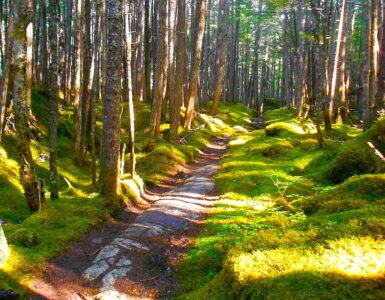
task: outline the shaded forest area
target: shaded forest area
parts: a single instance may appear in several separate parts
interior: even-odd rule
[[[385,0],[379,0],[93,0],[2,0],[0,4],[0,188],[0,217],[10,224],[4,227],[10,250],[0,252],[0,264],[10,254],[10,259],[0,271],[0,288],[17,290],[23,295],[28,293],[28,275],[71,243],[83,237],[90,229],[116,217],[127,206],[146,208],[150,206],[144,199],[147,187],[156,188],[171,174],[183,176],[182,166],[196,159],[214,136],[229,134],[232,139],[215,181],[219,203],[209,215],[204,232],[192,241],[193,248],[181,265],[179,276],[183,292],[179,297],[188,299],[291,298],[315,298],[369,296],[381,298],[384,285],[378,280],[385,274],[383,238],[385,233],[383,193],[384,189],[385,155],[384,105],[385,95]],[[353,263],[333,268],[337,260],[333,255],[345,251],[352,261],[356,262],[358,254],[366,256],[357,266]],[[298,277],[310,284],[304,287],[297,284]],[[303,267],[288,267],[289,262],[295,265],[297,258]],[[261,266],[255,257],[268,264]],[[317,283],[322,291],[317,295]]]

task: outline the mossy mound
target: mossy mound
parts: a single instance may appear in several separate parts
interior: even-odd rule
[[[290,135],[301,135],[305,134],[305,131],[299,126],[295,124],[282,122],[278,122],[270,125],[266,127],[265,132],[266,136],[275,137],[285,136]]]
[[[345,146],[337,156],[333,164],[331,171],[331,181],[335,183],[340,183],[351,177],[355,175],[370,174],[377,174],[385,172],[385,163],[378,157],[374,154],[373,150],[369,148],[367,144],[363,142],[354,142],[348,144],[346,148]]]
[[[280,143],[274,144],[263,149],[262,150],[261,152],[264,157],[271,157],[269,158],[275,157],[281,155],[286,152],[286,151],[291,150],[294,148],[292,144],[288,141],[283,141]]]

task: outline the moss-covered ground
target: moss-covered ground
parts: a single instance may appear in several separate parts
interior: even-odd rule
[[[106,202],[93,188],[91,182],[91,173],[90,154],[86,155],[85,164],[79,167],[75,164],[72,137],[72,111],[61,104],[59,123],[58,160],[60,199],[50,202],[48,193],[49,163],[47,158],[48,150],[48,130],[50,103],[42,91],[33,91],[33,111],[37,120],[33,134],[32,151],[36,163],[38,176],[44,179],[47,199],[41,212],[30,215],[19,179],[19,165],[14,133],[10,132],[5,136],[0,146],[0,218],[8,222],[4,230],[9,243],[10,255],[6,265],[0,269],[0,289],[10,289],[18,291],[24,297],[28,292],[26,287],[30,278],[39,274],[47,260],[64,250],[72,242],[78,240],[92,228],[101,224],[111,216],[111,210],[106,206]],[[154,139],[150,137],[148,129],[150,113],[149,105],[139,104],[136,108],[136,117],[137,139],[136,148],[138,156],[138,174],[149,184],[157,184],[181,165],[194,159],[198,154],[198,149],[202,149],[214,134],[234,132],[233,126],[247,122],[249,111],[240,105],[222,106],[220,116],[213,118],[201,113],[194,126],[205,124],[206,126],[189,137],[186,145],[173,145],[167,142],[167,124],[162,125],[162,138]],[[126,108],[123,103],[123,143],[128,141],[127,130]],[[101,123],[97,121],[97,143],[100,139]],[[181,129],[180,135],[185,135]],[[98,107],[98,114],[102,109]]]
[[[318,146],[316,129],[312,122],[302,122],[293,118],[294,112],[284,108],[268,112],[265,117],[271,125],[266,129],[233,136],[228,154],[224,159],[216,179],[217,192],[221,197],[209,216],[200,235],[193,240],[193,248],[179,267],[178,278],[182,286],[182,291],[178,298],[183,299],[379,299],[385,299],[385,175],[381,173],[381,168],[366,170],[352,167],[340,184],[336,184],[333,171],[340,163],[336,158],[351,160],[350,156],[342,153],[359,145],[360,152],[368,153],[366,142],[370,140],[380,148],[383,123],[363,134],[358,130],[348,126],[335,127],[332,131],[324,134],[324,145],[322,149]]]

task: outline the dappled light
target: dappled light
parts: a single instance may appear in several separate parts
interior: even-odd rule
[[[0,299],[57,300],[92,299],[109,300],[126,299],[225,300],[286,299],[385,299],[385,0],[93,0],[5,0],[0,5]]]

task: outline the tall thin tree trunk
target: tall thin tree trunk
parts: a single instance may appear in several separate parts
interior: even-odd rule
[[[84,158],[86,151],[86,144],[87,134],[89,119],[89,107],[91,99],[91,93],[93,74],[91,74],[91,62],[92,58],[91,47],[91,0],[84,0],[84,15],[83,24],[84,28],[82,46],[83,58],[82,81],[82,88],[81,113],[79,113],[80,121],[80,138],[79,151],[77,154],[77,162],[79,165],[83,165]]]
[[[133,96],[134,102],[138,102],[142,100],[143,90],[143,83],[142,60],[142,56],[143,50],[142,52],[143,38],[144,12],[145,0],[139,0],[138,3],[138,8],[137,17],[136,24],[137,22],[136,31],[136,41],[137,45],[136,49],[135,66],[136,69],[135,74],[136,74],[135,81],[134,98]]]
[[[206,13],[207,7],[207,0],[200,0],[197,19],[198,23],[197,24],[198,28],[197,32],[197,36],[194,48],[194,52],[195,54],[194,59],[194,63],[191,74],[192,74],[191,79],[192,79],[189,93],[189,97],[184,126],[184,128],[190,130],[193,120],[195,116],[195,107],[197,99],[198,84],[199,74],[199,70],[201,62],[202,48],[204,34]]]
[[[163,0],[158,3],[160,11],[160,35],[158,40],[156,62],[156,82],[151,116],[150,127],[151,134],[155,136],[159,136],[160,132],[160,128],[162,108],[166,93],[167,81],[167,71],[168,67],[167,60],[167,47],[168,25],[167,17],[168,13],[167,6],[167,0]]]
[[[337,85],[337,83],[341,84],[345,80],[338,80],[344,72],[345,57],[343,55],[344,51],[345,37],[345,28],[347,9],[347,0],[342,0],[342,6],[340,14],[340,18],[338,30],[337,42],[335,55],[334,62],[333,73],[331,82],[330,93],[329,111],[330,119],[334,121],[335,113],[335,109],[336,95],[340,94],[339,96],[341,102],[345,102],[346,99],[340,93],[343,87]]]
[[[170,112],[170,131],[171,141],[175,143],[177,140],[179,124],[180,124],[180,112],[183,101],[185,97],[184,92],[186,65],[186,30],[186,0],[178,0],[177,33],[176,56],[176,75],[175,92],[170,102],[171,103]]]
[[[362,75],[361,79],[362,89],[360,97],[360,102],[362,115],[361,117],[365,128],[369,127],[371,122],[371,110],[370,87],[370,71],[371,61],[370,63],[371,56],[370,52],[371,52],[372,37],[371,34],[372,30],[371,25],[371,18],[372,0],[368,0],[368,2],[363,4],[364,11],[363,15],[366,26],[365,43],[366,47],[364,47],[363,52],[363,64]]]
[[[46,0],[40,0],[40,9],[41,17],[40,15],[41,24],[40,26],[41,30],[40,47],[39,45],[40,55],[40,61],[39,65],[40,65],[39,69],[40,73],[40,84],[47,88],[48,84],[49,78],[48,71],[48,63],[47,42],[47,27],[46,6]]]
[[[151,84],[151,37],[150,14],[150,0],[144,0],[145,2],[145,19],[144,42],[144,58],[145,62],[144,71],[144,88],[145,86],[144,93],[144,97],[146,102],[151,102],[152,95]]]
[[[124,13],[125,27],[125,42],[127,66],[127,85],[126,89],[127,93],[128,109],[128,126],[130,146],[130,171],[132,179],[135,175],[136,162],[135,149],[135,131],[134,108],[133,95],[131,70],[132,66],[131,61],[132,63],[131,56],[131,30],[129,16],[129,1],[125,0],[124,8],[125,15]]]
[[[13,67],[14,55],[13,46],[14,38],[13,40],[14,32],[14,21],[13,17],[14,9],[14,5],[13,1],[9,1],[9,14],[7,39],[6,56],[6,61],[5,72],[3,76],[1,95],[0,121],[0,141],[1,141],[4,131],[6,124],[7,103],[9,93],[13,92],[11,83],[13,75]]]
[[[91,156],[92,178],[92,186],[96,191],[97,181],[97,171],[96,148],[95,134],[96,128],[96,106],[98,102],[99,98],[100,88],[100,70],[99,63],[101,55],[100,46],[101,24],[101,17],[103,13],[102,11],[103,7],[101,3],[97,3],[96,8],[95,24],[94,37],[94,49],[92,62],[94,71],[93,74],[94,77],[92,81],[92,95],[90,103],[90,150]]]
[[[221,19],[219,23],[220,24],[217,49],[216,58],[216,66],[215,70],[216,81],[214,87],[214,91],[213,104],[211,112],[212,115],[216,115],[218,112],[219,104],[222,96],[222,92],[224,83],[225,63],[228,41],[228,20],[229,8],[227,0],[221,0],[219,3],[219,9],[222,9]]]
[[[65,41],[64,52],[65,58],[64,73],[64,98],[66,105],[70,104],[71,100],[71,48],[72,18],[73,0],[69,0],[65,2]]]
[[[83,32],[84,0],[78,0],[77,9],[77,22],[76,51],[76,66],[75,75],[74,98],[73,104],[74,108],[74,115],[73,119],[74,125],[74,136],[75,154],[78,159],[80,151],[81,143],[81,128],[82,122],[81,118],[82,114],[82,88],[83,80],[82,82],[83,60]]]
[[[50,185],[51,199],[56,199],[59,197],[58,184],[57,161],[57,130],[58,108],[58,95],[59,89],[58,82],[59,76],[58,53],[58,38],[57,34],[58,16],[58,0],[50,0],[49,4],[50,18],[49,40],[50,42],[50,88],[51,108],[50,127],[49,142],[50,164]]]

